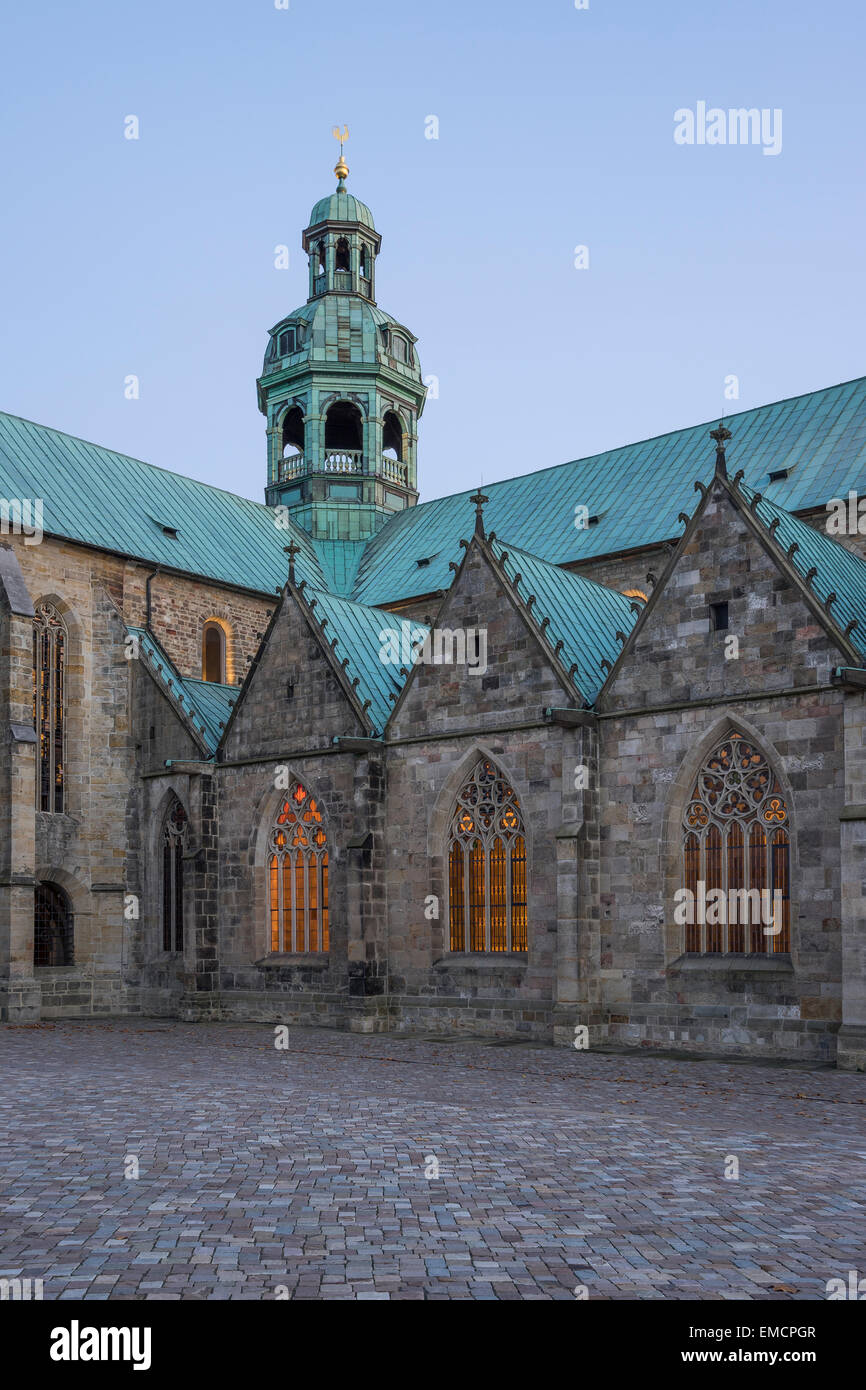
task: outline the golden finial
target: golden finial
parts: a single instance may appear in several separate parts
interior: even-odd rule
[[[334,138],[340,142],[340,157],[334,169],[334,173],[338,178],[338,183],[337,192],[345,192],[345,179],[348,175],[349,171],[343,156],[343,146],[349,137],[348,127],[344,124],[341,132],[339,125],[334,127],[332,133]]]

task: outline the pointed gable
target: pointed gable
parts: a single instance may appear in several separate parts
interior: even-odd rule
[[[745,500],[727,479],[715,479],[701,501],[598,699],[602,711],[694,702],[827,683],[834,665],[850,646],[767,531],[751,514]],[[725,626],[713,628],[723,612]]]
[[[498,727],[553,705],[584,703],[551,644],[542,638],[513,587],[485,543],[476,537],[469,544],[464,559],[430,632],[430,651],[465,652],[468,659],[441,661],[423,660],[413,667],[388,727],[389,736],[405,737],[459,729],[468,725]]]
[[[341,736],[369,736],[371,724],[362,711],[361,703],[297,589],[287,586],[270,622],[226,728],[221,751],[225,758],[280,756],[292,748],[324,748]]]

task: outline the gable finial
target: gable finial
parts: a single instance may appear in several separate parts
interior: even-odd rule
[[[340,155],[334,171],[338,179],[337,193],[345,192],[345,180],[349,173],[349,169],[345,162],[343,155],[343,146],[349,137],[348,127],[344,124],[342,130],[336,125],[332,130],[333,137],[340,143]]]
[[[476,512],[475,519],[475,535],[483,539],[485,538],[484,524],[483,519],[483,507],[490,499],[482,493],[479,486],[479,490],[468,499],[475,505]]]
[[[716,455],[715,468],[716,476],[727,478],[725,444],[732,436],[730,431],[725,426],[723,421],[720,421],[718,428],[709,432],[712,439],[716,441]]]
[[[301,548],[292,540],[288,546],[283,547],[284,552],[288,554],[289,558],[288,581],[290,585],[294,586],[296,582],[294,566],[295,556],[301,553]]]

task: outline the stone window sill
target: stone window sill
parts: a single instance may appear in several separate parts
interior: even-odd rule
[[[476,968],[500,968],[523,969],[528,963],[528,954],[513,952],[452,952],[433,962],[434,968],[448,969],[456,966]]]
[[[330,952],[315,952],[297,953],[273,952],[255,962],[257,968],[276,968],[292,966],[300,966],[324,969],[328,968],[330,964]]]
[[[726,953],[689,953],[682,955],[667,967],[668,972],[691,972],[704,973],[708,971],[715,972],[793,974],[793,965],[790,955],[784,952],[772,955]]]

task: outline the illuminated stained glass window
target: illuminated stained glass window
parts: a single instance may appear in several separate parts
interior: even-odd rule
[[[188,820],[185,810],[178,800],[174,799],[165,818],[162,836],[162,878],[163,900],[162,914],[163,936],[163,948],[165,952],[182,953],[184,942],[184,915],[183,904],[184,882],[184,861],[188,840]]]
[[[64,811],[65,671],[67,632],[61,616],[50,602],[36,606],[33,633],[33,720],[38,739],[39,753],[36,798],[37,809],[46,812],[60,812]]]
[[[462,952],[526,952],[527,943],[526,847],[522,813],[515,791],[492,763],[481,759],[461,789],[452,820],[449,842],[449,900],[450,950]]]
[[[271,950],[275,952],[327,952],[329,947],[328,867],[329,863],[327,834],[318,804],[303,785],[295,783],[287,799],[281,803],[270,837],[268,860],[268,907]]]
[[[762,753],[745,737],[733,732],[717,745],[700,770],[683,819],[683,883],[695,908],[685,926],[686,952],[771,954],[790,952],[790,833],[786,803],[778,782]]]

